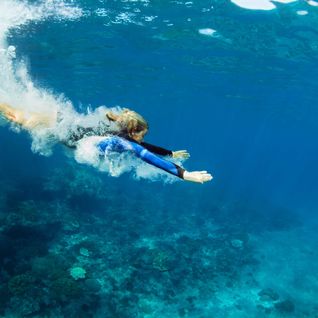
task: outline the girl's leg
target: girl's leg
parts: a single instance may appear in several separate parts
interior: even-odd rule
[[[29,113],[23,112],[25,111],[18,110],[6,104],[0,104],[0,114],[10,121],[20,125],[26,129],[33,129],[37,127],[41,127],[46,128],[53,127],[56,122],[56,113],[49,114]]]
[[[14,122],[18,124],[23,125],[24,118],[23,113],[22,111],[17,110],[10,106],[6,104],[0,104],[0,114],[5,118],[10,121]]]

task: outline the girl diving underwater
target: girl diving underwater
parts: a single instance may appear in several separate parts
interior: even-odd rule
[[[187,150],[173,151],[149,144],[143,141],[144,137],[148,131],[148,124],[142,116],[132,110],[124,109],[117,113],[108,111],[105,118],[92,126],[83,125],[69,124],[67,136],[58,135],[58,133],[53,137],[66,146],[75,148],[78,142],[84,139],[98,136],[103,138],[99,138],[96,146],[101,156],[105,156],[109,151],[121,153],[124,152],[129,152],[146,162],[156,167],[187,181],[202,183],[212,180],[212,176],[206,171],[195,171],[189,172],[172,162],[162,158],[168,156],[174,158],[189,158]],[[24,111],[5,104],[0,104],[0,114],[7,120],[18,125],[22,128],[30,132],[34,130],[43,128],[46,129],[54,128],[53,130],[59,132],[59,126],[65,126],[65,118],[58,112],[47,113],[45,114]]]

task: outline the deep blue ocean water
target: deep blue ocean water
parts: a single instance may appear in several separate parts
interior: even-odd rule
[[[92,167],[76,163],[72,153],[57,145],[49,157],[32,152],[30,134],[6,126],[0,127],[0,188],[1,225],[0,242],[0,317],[189,317],[193,318],[228,317],[318,317],[317,226],[318,160],[317,90],[318,34],[317,30],[318,8],[300,0],[287,4],[277,3],[277,8],[270,11],[244,9],[227,0],[201,1],[104,0],[40,1],[0,0],[0,16],[10,27],[0,25],[2,51],[7,52],[9,46],[15,47],[16,56],[1,55],[0,103],[13,100],[22,107],[37,99],[17,75],[22,64],[28,84],[57,101],[60,95],[71,102],[77,111],[84,113],[90,108],[119,106],[134,109],[148,120],[150,127],[146,141],[174,150],[187,149],[192,157],[182,164],[189,170],[208,170],[215,178],[205,185],[134,177],[132,172],[113,177]],[[30,14],[24,23],[14,22],[25,17],[23,9]],[[86,272],[74,279],[73,269]]]

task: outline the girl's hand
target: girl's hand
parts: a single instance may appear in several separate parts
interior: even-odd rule
[[[191,172],[185,171],[183,177],[184,180],[200,183],[202,183],[207,182],[212,180],[213,176],[206,171],[195,171]]]
[[[187,150],[180,150],[178,151],[173,151],[172,153],[172,157],[175,158],[187,159],[191,156],[190,155]]]

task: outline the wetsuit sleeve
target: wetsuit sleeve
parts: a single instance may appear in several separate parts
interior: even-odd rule
[[[173,154],[171,150],[167,150],[167,149],[160,147],[144,142],[143,142],[141,143],[140,143],[143,147],[155,154],[163,156],[172,156],[172,154]]]
[[[142,146],[137,144],[134,144],[134,148],[136,155],[144,161],[165,171],[178,177],[183,179],[184,172],[185,170],[179,166],[171,162],[157,156]]]
[[[148,150],[140,144],[126,140],[122,138],[118,137],[111,137],[113,138],[108,138],[102,141],[98,145],[99,149],[104,153],[109,149],[117,152],[130,151],[134,153],[138,157],[149,164],[154,166],[178,177],[183,179],[184,172],[185,170],[179,166],[171,162],[157,156],[153,153]]]

